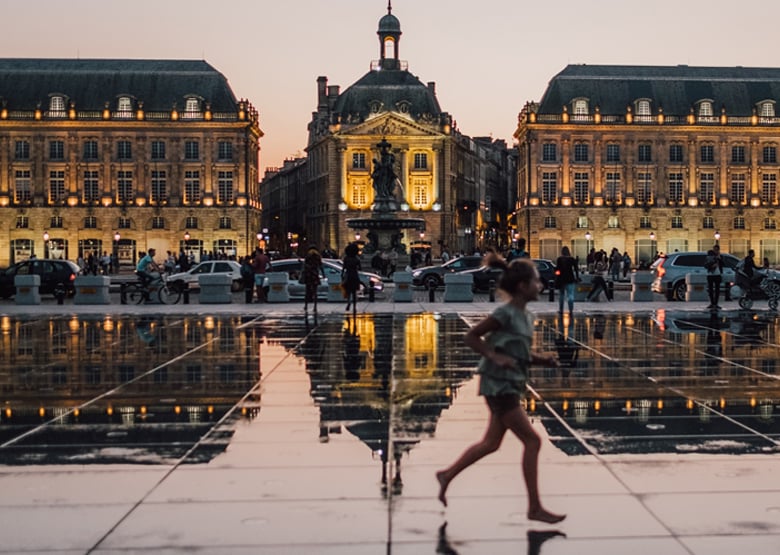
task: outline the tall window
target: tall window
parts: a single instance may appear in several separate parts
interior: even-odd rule
[[[683,163],[683,146],[679,144],[671,144],[669,152],[669,161],[673,163]]]
[[[734,218],[733,223],[733,229],[738,230],[742,230],[746,229],[745,218],[742,216],[738,216]]]
[[[86,140],[83,144],[83,159],[86,161],[93,161],[98,160],[99,156],[98,147],[98,140]]]
[[[365,206],[368,201],[368,184],[366,180],[361,180],[353,183],[352,190],[352,204],[356,206]]]
[[[15,227],[18,228],[25,228],[23,229],[29,228],[29,217],[27,216],[21,215],[16,217],[16,222]]]
[[[763,163],[768,164],[772,164],[777,163],[777,146],[764,146],[762,150],[763,157]]]
[[[198,218],[193,216],[189,216],[185,218],[185,228],[188,229],[197,229],[198,227]]]
[[[715,186],[714,173],[708,172],[703,172],[700,174],[699,193],[699,201],[703,204],[711,205],[715,203]]]
[[[731,184],[730,199],[733,204],[746,204],[746,174],[742,173],[737,173],[735,174],[731,174]]]
[[[217,195],[218,193],[217,202],[221,204],[228,204],[233,202],[233,171],[218,171]]]
[[[674,229],[682,229],[683,227],[683,220],[682,216],[672,216],[671,219],[671,228]]]
[[[557,172],[542,172],[542,202],[547,203],[555,203],[557,200]]]
[[[587,172],[575,172],[574,177],[574,202],[578,204],[585,204],[589,202],[589,177]]]
[[[49,171],[49,203],[55,203],[64,202],[65,198],[65,172],[61,170]]]
[[[31,179],[31,174],[30,170],[15,170],[15,203],[26,203],[31,202],[32,198]]]
[[[118,117],[128,118],[132,116],[132,102],[131,98],[126,96],[118,97],[117,105]]]
[[[574,144],[574,162],[589,162],[589,151],[588,144],[580,142]]]
[[[166,203],[168,199],[167,194],[167,173],[163,170],[151,170],[151,203],[160,204]]]
[[[649,172],[640,172],[637,174],[636,195],[636,200],[640,205],[653,204],[652,185],[652,174]]]
[[[637,115],[641,121],[646,121],[651,116],[651,112],[650,101],[644,99],[638,101],[636,105]]]
[[[583,99],[578,99],[574,101],[573,110],[573,115],[575,120],[584,119],[588,114],[588,104],[587,100]]]
[[[651,220],[649,216],[641,216],[639,222],[639,227],[643,229],[648,229],[652,228],[652,224]]]
[[[745,147],[741,145],[732,146],[731,163],[745,164]]]
[[[542,161],[547,162],[553,162],[557,161],[557,143],[544,143],[542,147]]]
[[[159,140],[155,140],[151,142],[151,159],[157,161],[161,160],[165,160],[166,156],[166,145],[164,141]]]
[[[83,223],[83,227],[86,229],[95,229],[98,227],[97,224],[97,218],[94,216],[88,216],[84,218]]]
[[[164,217],[158,216],[156,216],[152,218],[151,225],[152,229],[165,229],[165,221]]]
[[[617,204],[621,202],[621,176],[620,172],[606,172],[605,190],[604,193],[605,201],[610,204]]]
[[[184,200],[185,204],[194,204],[200,202],[200,180],[199,171],[185,171],[184,190]]]
[[[87,170],[83,172],[83,201],[87,203],[99,202],[99,177],[98,179],[99,172],[96,170]]]
[[[52,228],[63,228],[63,220],[62,216],[53,216],[50,218],[50,222],[49,227]]]
[[[776,204],[778,199],[777,194],[777,174],[773,173],[762,173],[762,182],[761,199],[763,203],[770,204]]]
[[[65,159],[64,151],[64,141],[60,140],[53,140],[49,142],[49,159],[55,161],[60,161]]]
[[[185,117],[192,116],[200,111],[200,104],[199,99],[192,97],[186,99],[185,104]]]
[[[699,103],[699,109],[698,113],[699,117],[708,118],[713,116],[713,107],[712,102],[708,101],[703,101]]]
[[[700,148],[700,161],[703,163],[714,163],[714,145],[702,145]]]
[[[579,229],[585,229],[589,228],[589,221],[587,217],[588,216],[578,216],[576,222],[576,228]]]
[[[684,199],[683,196],[683,173],[669,173],[669,201],[675,203],[682,203]]]
[[[61,96],[57,95],[50,98],[49,107],[50,116],[55,117],[63,117],[65,114],[65,98]]]
[[[428,169],[427,158],[427,153],[414,153],[414,169]]]
[[[702,228],[705,229],[714,229],[714,218],[711,216],[705,216],[702,221]]]
[[[133,172],[126,170],[119,170],[117,173],[117,200],[121,203],[130,203],[133,199]]]
[[[184,154],[184,159],[188,161],[196,161],[200,159],[199,152],[199,141],[189,140],[184,142],[184,147],[185,151]]]
[[[132,227],[131,224],[131,219],[128,217],[119,216],[117,226],[120,229],[129,229]]]
[[[30,143],[25,140],[19,140],[15,141],[15,145],[14,156],[15,160],[29,160],[30,156]]]
[[[427,205],[429,203],[428,196],[428,191],[427,182],[424,180],[415,180],[412,185],[412,200],[415,206],[420,207]]]
[[[767,101],[760,104],[760,117],[768,118],[775,117],[775,110],[774,105],[771,101]]]
[[[218,225],[219,229],[232,229],[232,220],[230,217],[226,216],[220,216]]]
[[[608,228],[612,229],[616,229],[620,227],[620,221],[618,216],[616,215],[612,215],[608,217],[607,226]]]
[[[233,143],[229,141],[218,141],[217,147],[217,152],[218,160],[223,161],[233,161]]]
[[[363,152],[354,152],[352,155],[352,169],[366,169],[366,154]]]
[[[132,160],[132,142],[125,140],[117,141],[117,160]]]
[[[545,216],[544,221],[544,228],[549,229],[553,229],[557,227],[557,221],[555,216]]]
[[[639,163],[648,163],[652,162],[652,149],[650,144],[645,144],[638,145],[637,158]]]
[[[765,218],[764,221],[763,228],[766,230],[776,230],[777,228],[777,223],[775,219],[771,218]]]
[[[616,163],[620,162],[620,144],[607,144],[606,149],[606,163]]]

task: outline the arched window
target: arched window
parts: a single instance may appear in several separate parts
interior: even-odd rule
[[[392,37],[386,37],[384,41],[385,58],[389,59],[393,59],[396,57],[395,50],[395,42]]]
[[[65,109],[65,98],[59,95],[55,95],[50,97],[49,110],[49,117],[64,117],[66,114]]]
[[[636,114],[638,118],[648,119],[652,115],[651,112],[650,100],[646,99],[641,99],[636,101]]]
[[[126,96],[120,96],[117,101],[117,111],[122,115],[129,114],[132,110],[132,101],[130,97]]]
[[[575,99],[573,102],[573,113],[574,119],[583,119],[588,116],[589,112],[588,103],[587,99]]]
[[[704,100],[699,103],[699,107],[698,112],[699,117],[713,117],[713,106],[712,101],[708,100]]]
[[[767,101],[760,102],[759,107],[759,113],[760,117],[775,117],[775,110],[773,101]]]
[[[185,113],[196,113],[200,111],[200,103],[198,99],[193,97],[186,98],[185,107]]]

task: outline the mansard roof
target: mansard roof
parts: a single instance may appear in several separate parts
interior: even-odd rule
[[[0,59],[0,98],[10,110],[33,110],[38,105],[46,107],[50,96],[64,95],[68,102],[74,102],[79,110],[101,110],[106,102],[113,103],[119,96],[129,96],[143,103],[146,111],[167,111],[176,103],[179,109],[183,108],[185,98],[194,96],[209,104],[214,112],[236,111],[237,101],[225,77],[205,61],[193,60],[85,59]]]
[[[437,117],[442,113],[433,88],[425,85],[415,76],[406,70],[392,70],[380,69],[369,72],[339,95],[334,111],[340,114],[345,119],[349,116],[353,117],[357,115],[364,120],[371,112],[372,104],[381,103],[377,108],[379,112],[391,111],[407,113],[416,119],[425,114]]]
[[[701,100],[710,100],[717,111],[723,106],[730,116],[750,116],[758,102],[769,100],[780,101],[780,69],[773,68],[667,66],[632,66],[586,65],[568,65],[551,80],[538,107],[538,114],[560,114],[564,105],[570,108],[573,99],[584,99],[588,101],[591,113],[597,105],[602,114],[625,114],[627,106],[632,106],[637,99],[650,99],[654,113],[660,106],[666,114],[686,114]]]

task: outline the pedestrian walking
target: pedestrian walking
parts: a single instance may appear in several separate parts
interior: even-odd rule
[[[707,271],[707,289],[710,302],[708,309],[719,309],[719,297],[722,281],[722,277],[724,265],[720,252],[720,247],[716,244],[707,252],[707,256],[705,260],[705,268]]]
[[[360,285],[359,271],[361,270],[361,264],[358,255],[359,249],[356,243],[351,243],[345,247],[345,256],[343,260],[342,273],[342,285],[347,299],[346,310],[349,310],[351,305],[356,312],[357,295]]]
[[[521,404],[521,399],[525,394],[529,365],[559,366],[557,353],[542,353],[532,351],[534,315],[526,309],[528,302],[538,300],[543,286],[534,263],[527,259],[516,259],[510,264],[497,254],[489,253],[486,261],[491,266],[505,269],[497,286],[510,296],[509,301],[466,332],[465,344],[482,356],[477,370],[480,375],[479,395],[484,396],[490,411],[488,426],[483,438],[466,449],[452,465],[435,474],[440,487],[438,498],[446,506],[446,493],[449,485],[458,474],[487,455],[498,449],[507,430],[511,430],[523,444],[522,470],[528,495],[527,519],[549,523],[561,522],[566,516],[549,512],[541,504],[538,483],[538,460],[541,442]]]
[[[577,262],[572,256],[568,247],[564,246],[561,250],[561,254],[556,261],[555,286],[559,293],[559,313],[563,313],[564,307],[564,297],[566,297],[569,313],[573,314],[575,284],[579,281],[579,270]]]
[[[264,276],[270,265],[270,260],[264,252],[262,248],[257,248],[252,262],[252,266],[255,277],[255,281],[258,303],[265,302]]]
[[[316,316],[317,308],[317,298],[318,288],[321,284],[322,266],[322,258],[316,246],[312,245],[308,248],[303,265],[303,281],[305,285],[304,313],[307,311],[309,302],[313,303],[313,310]]]

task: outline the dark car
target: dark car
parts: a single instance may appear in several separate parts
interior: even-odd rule
[[[63,284],[67,295],[72,296],[75,292],[74,281],[80,270],[76,264],[68,260],[50,259],[38,259],[34,258],[14,264],[4,270],[0,271],[0,297],[5,299],[13,296],[16,292],[14,284],[14,280],[17,275],[40,275],[40,285],[39,290],[40,294],[54,294],[58,284]]]
[[[478,268],[482,265],[483,257],[476,255],[471,255],[454,258],[440,265],[428,266],[415,269],[412,273],[412,278],[414,286],[424,286],[429,289],[438,287],[444,284],[444,276],[448,273],[456,273]]]
[[[291,300],[303,300],[305,296],[305,284],[300,281],[303,270],[303,259],[295,258],[291,259],[271,260],[269,272],[286,272],[289,278],[288,293]],[[318,298],[323,300],[327,298],[328,288],[328,278],[341,275],[342,268],[341,261],[337,259],[322,259],[323,273],[318,291]],[[367,272],[359,272],[359,276],[362,286],[362,292],[365,293],[370,286],[376,293],[384,290],[384,284],[380,276]],[[263,285],[267,292],[268,284]]]
[[[462,273],[470,273],[473,277],[473,289],[475,292],[482,291],[489,291],[492,280],[497,285],[503,270],[486,266],[482,266],[477,268],[466,270]],[[555,278],[555,265],[551,260],[543,259],[533,259],[539,273],[545,290],[549,287],[549,282]]]

